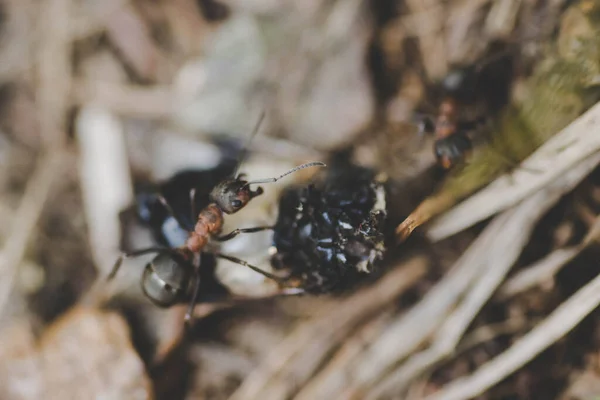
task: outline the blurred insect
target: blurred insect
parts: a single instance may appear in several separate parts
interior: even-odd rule
[[[146,265],[141,281],[143,292],[152,302],[161,307],[169,307],[185,300],[191,292],[189,307],[185,316],[185,323],[189,323],[199,294],[200,282],[200,257],[202,252],[206,250],[212,255],[247,267],[285,286],[289,286],[286,280],[263,270],[235,257],[223,254],[213,249],[206,249],[210,241],[222,242],[232,239],[242,233],[249,233],[272,229],[272,227],[261,227],[238,229],[219,237],[224,221],[224,215],[236,213],[246,206],[249,201],[263,193],[263,189],[259,186],[254,190],[250,190],[250,185],[264,183],[273,183],[288,175],[305,168],[326,165],[321,162],[311,162],[296,167],[277,177],[248,181],[244,179],[245,174],[238,174],[239,167],[243,161],[247,151],[247,146],[240,158],[237,166],[231,175],[217,184],[209,194],[210,203],[197,214],[195,210],[195,190],[190,191],[192,220],[196,220],[195,225],[186,224],[185,220],[178,218],[176,213],[169,203],[159,194],[158,199],[180,226],[188,229],[189,233],[184,245],[173,248],[151,247],[126,253],[118,258],[108,278],[113,280],[124,259],[154,253],[158,254]],[[251,135],[250,141],[257,132],[264,117],[263,113]]]
[[[461,123],[458,119],[458,105],[455,99],[448,97],[441,103],[436,121],[426,118],[421,123],[419,129],[421,134],[426,133],[433,134],[435,138],[434,147],[434,154],[439,165],[446,170],[447,170],[465,160],[471,152],[473,148],[472,140],[467,134],[467,130],[473,124]]]
[[[324,179],[318,183],[303,187],[294,187],[287,189],[280,199],[278,219],[274,227],[272,265],[277,270],[287,270],[290,276],[300,282],[299,286],[307,293],[335,293],[349,288],[379,266],[385,253],[386,192],[382,182],[371,170],[353,165],[330,166]]]
[[[433,149],[438,165],[446,171],[460,164],[464,164],[471,156],[474,146],[474,137],[481,133],[487,119],[481,116],[466,118],[463,109],[476,103],[490,108],[499,107],[496,103],[506,97],[506,88],[496,88],[494,98],[490,100],[486,98],[480,100],[480,90],[484,87],[490,90],[489,80],[492,75],[495,82],[507,80],[508,76],[500,78],[500,74],[506,74],[508,68],[504,68],[498,73],[499,65],[506,64],[508,51],[501,51],[476,64],[455,67],[445,76],[440,85],[443,92],[443,97],[437,110],[437,114],[435,118],[423,115],[418,117],[418,127],[419,135],[429,134],[434,136],[434,142]],[[478,110],[481,115],[482,110]]]
[[[494,119],[490,144],[474,154],[468,164],[457,173],[448,177],[436,192],[427,198],[397,227],[396,232],[401,241],[406,239],[414,230],[497,178],[517,167],[547,140],[565,127],[600,99],[600,87],[598,79],[600,75],[600,60],[598,56],[600,47],[600,4],[596,2],[580,1],[569,6],[563,13],[557,39],[546,50],[543,58],[538,61],[530,76],[524,77],[515,86],[510,104]]]

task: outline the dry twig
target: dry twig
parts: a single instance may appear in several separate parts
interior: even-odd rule
[[[573,329],[579,322],[600,305],[600,276],[598,276],[560,305],[556,310],[529,333],[520,339],[516,343],[503,353],[480,367],[476,372],[469,376],[453,382],[434,395],[427,398],[427,400],[467,400],[477,396],[521,367]]]
[[[20,205],[14,216],[12,233],[7,240],[1,252],[2,256],[0,267],[0,272],[3,276],[0,280],[0,313],[3,311],[12,291],[19,265],[23,259],[29,242],[36,229],[36,225],[45,203],[49,196],[53,184],[61,171],[61,162],[62,157],[60,153],[50,153],[42,159],[28,183]]]
[[[549,254],[545,257],[519,272],[502,285],[498,293],[499,299],[507,299],[541,284],[553,278],[560,269],[580,253],[582,246],[558,249]]]
[[[327,358],[331,351],[355,325],[386,305],[422,277],[426,270],[426,262],[421,258],[416,258],[386,275],[382,280],[372,287],[360,291],[336,306],[315,321],[303,324],[281,343],[273,349],[260,366],[246,378],[240,387],[229,400],[263,398],[276,394],[276,398],[283,398],[290,394],[296,385],[301,385],[312,375],[314,370]]]
[[[48,0],[42,3],[39,18],[44,35],[41,39],[38,51],[39,85],[36,99],[39,109],[40,135],[44,143],[43,157],[28,184],[14,220],[12,234],[7,241],[2,252],[4,256],[2,270],[5,275],[0,292],[0,313],[3,309],[12,290],[18,267],[23,259],[26,249],[53,184],[60,170],[62,160],[65,156],[64,150],[65,132],[65,119],[68,108],[67,92],[70,86],[70,55],[69,20],[71,0]]]

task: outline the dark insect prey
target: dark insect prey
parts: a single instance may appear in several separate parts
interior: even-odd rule
[[[209,195],[210,203],[197,214],[195,208],[195,190],[190,192],[191,218],[196,221],[183,245],[178,247],[151,247],[126,253],[119,257],[108,277],[109,281],[115,276],[125,258],[155,253],[154,259],[146,265],[142,278],[142,288],[146,296],[159,307],[168,307],[190,298],[189,307],[185,317],[186,325],[190,320],[199,294],[200,282],[200,254],[205,251],[215,256],[247,267],[285,286],[286,280],[262,270],[238,258],[221,253],[208,247],[210,241],[222,242],[233,238],[242,233],[249,233],[272,229],[272,227],[259,227],[234,230],[228,234],[220,236],[225,214],[232,214],[241,210],[249,201],[263,193],[263,189],[259,186],[254,190],[250,190],[250,185],[275,182],[284,177],[301,169],[316,166],[326,166],[320,162],[307,163],[294,168],[277,177],[250,181],[244,179],[245,175],[237,173],[246,152],[243,153],[237,167],[230,176],[216,184]],[[163,197],[159,196],[159,200],[182,228],[190,225],[178,217],[175,211]],[[264,116],[263,114],[252,133],[251,138],[256,134]]]
[[[335,293],[348,289],[379,267],[385,252],[384,230],[386,221],[386,194],[383,182],[379,181],[371,170],[352,165],[344,165],[330,168],[322,181],[303,187],[293,187],[286,190],[280,200],[278,218],[274,228],[272,265],[277,270],[286,270],[292,278],[300,282],[299,286],[307,293]]]

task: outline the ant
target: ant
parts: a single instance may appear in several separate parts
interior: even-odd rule
[[[261,186],[252,191],[249,185],[276,182],[286,176],[302,169],[317,166],[327,166],[321,162],[309,162],[293,168],[277,177],[247,181],[243,173],[238,174],[238,170],[246,155],[248,149],[247,145],[240,157],[238,164],[232,174],[214,187],[209,196],[210,203],[196,215],[194,204],[195,190],[190,191],[193,218],[196,222],[184,245],[174,248],[150,247],[122,254],[117,260],[107,278],[109,280],[114,278],[124,259],[154,253],[158,254],[146,265],[141,281],[142,289],[145,295],[156,305],[164,308],[172,306],[184,300],[190,290],[193,290],[188,309],[185,315],[185,325],[189,326],[199,293],[200,281],[200,255],[211,241],[223,242],[232,239],[242,233],[250,233],[273,229],[269,226],[240,229],[236,229],[226,235],[220,236],[225,214],[234,214],[241,210],[254,198],[264,193]],[[217,257],[245,266],[291,289],[294,294],[298,289],[291,287],[287,279],[272,274],[235,257],[217,252],[211,249],[210,253]],[[158,198],[182,227],[187,225],[178,219],[174,211],[162,196]],[[248,144],[256,134],[265,116],[263,112],[250,137]]]
[[[510,73],[509,65],[511,61],[508,57],[510,50],[503,49],[473,65],[454,67],[442,80],[441,85],[444,96],[438,107],[437,116],[433,118],[424,116],[419,119],[419,135],[426,133],[434,136],[434,152],[438,165],[444,170],[448,170],[468,159],[474,150],[472,134],[480,130],[487,118],[481,117],[470,120],[466,120],[460,115],[465,105],[477,103],[491,109],[497,109],[502,107],[506,101],[508,85],[503,83]],[[483,88],[487,91],[485,98],[481,99]],[[493,92],[496,96],[488,96],[489,91]]]
[[[424,118],[419,127],[419,134],[426,133],[433,134],[435,139],[434,146],[434,154],[438,163],[444,170],[448,170],[468,158],[473,149],[473,144],[467,132],[475,127],[475,122],[463,122],[458,120],[459,108],[457,101],[451,97],[447,97],[441,102],[438,115],[434,123],[430,118]]]
[[[442,84],[447,94],[440,103],[435,120],[428,116],[421,117],[419,124],[419,136],[425,133],[433,135],[435,139],[433,149],[437,162],[444,170],[448,170],[468,158],[473,149],[473,144],[467,133],[477,128],[480,121],[464,121],[460,119],[461,106],[458,101],[465,99],[468,87],[472,85],[474,71],[466,69],[456,69],[447,75]]]

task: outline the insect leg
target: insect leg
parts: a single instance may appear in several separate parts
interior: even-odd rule
[[[230,240],[242,233],[252,233],[267,230],[271,230],[275,227],[269,226],[264,226],[260,227],[248,228],[236,229],[234,230],[228,234],[218,237],[213,238],[217,241],[222,242]]]
[[[184,323],[187,329],[190,327],[194,309],[198,298],[200,285],[200,270],[199,265],[196,267],[195,265],[194,280],[194,288],[190,302],[184,318]],[[199,256],[198,264],[201,263]]]
[[[182,228],[187,229],[184,227],[186,227],[190,226],[184,221],[179,218],[178,218],[173,209],[168,203],[166,199],[161,195],[156,196],[158,199],[163,205],[167,210],[167,211],[177,222]],[[196,216],[192,217],[192,221],[196,221]]]
[[[123,253],[117,260],[114,265],[110,273],[107,278],[107,280],[113,279],[121,265],[124,259],[134,257],[140,256],[145,254],[158,253],[172,253],[172,250],[158,247],[151,247],[149,248],[142,249],[127,253]]]
[[[247,267],[281,284],[285,283],[285,279],[282,278],[270,273],[250,264],[247,262],[236,257],[231,256],[219,253],[212,253],[217,257],[222,258],[227,260]]]
[[[190,191],[190,201],[191,217],[191,221],[195,221],[198,217],[195,201],[196,195],[196,190],[197,189],[193,188]]]

